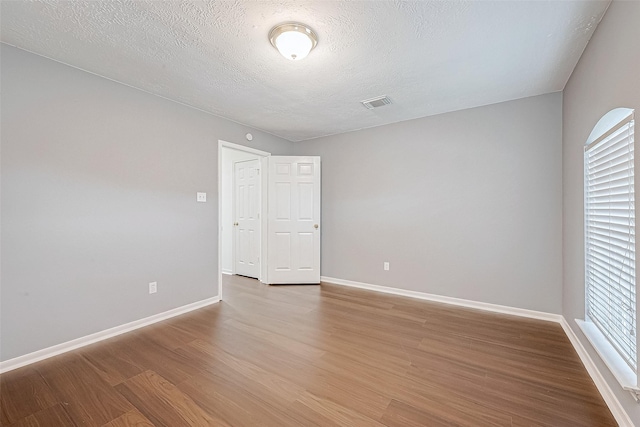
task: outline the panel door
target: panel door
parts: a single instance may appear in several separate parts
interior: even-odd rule
[[[268,275],[267,282],[273,284],[320,283],[320,183],[320,157],[272,156],[268,160],[269,167],[267,252],[268,260]]]
[[[234,163],[234,242],[235,266],[233,273],[255,278],[259,278],[260,266],[260,240],[261,226],[259,214],[260,210],[260,161],[257,159],[239,162]]]

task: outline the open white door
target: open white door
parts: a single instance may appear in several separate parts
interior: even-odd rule
[[[320,186],[321,182],[320,167],[320,157],[272,156],[268,158],[269,171],[268,182],[268,213],[267,254],[268,258],[267,283],[272,284],[320,283]]]
[[[260,268],[259,255],[260,251],[261,221],[259,216],[261,199],[260,194],[260,160],[256,159],[234,163],[234,214],[235,218],[234,223],[235,257],[234,273],[255,278],[259,277]]]

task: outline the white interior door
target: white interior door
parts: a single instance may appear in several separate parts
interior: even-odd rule
[[[274,284],[301,283],[320,283],[320,183],[320,157],[271,156],[268,160],[269,167],[268,186],[268,215],[267,254],[268,258],[267,283]]]
[[[233,273],[255,278],[259,278],[260,266],[260,239],[261,233],[260,208],[261,204],[260,187],[260,161],[256,159],[234,163],[234,243],[234,250],[235,256]]]

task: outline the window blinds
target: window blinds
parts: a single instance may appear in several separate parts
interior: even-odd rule
[[[636,315],[634,164],[634,119],[630,116],[585,148],[585,180],[586,294],[587,316],[602,332],[633,370],[637,372]]]

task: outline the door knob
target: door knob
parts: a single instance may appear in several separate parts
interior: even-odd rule
[[[314,228],[317,229],[319,228],[319,225],[318,224],[314,224]]]

